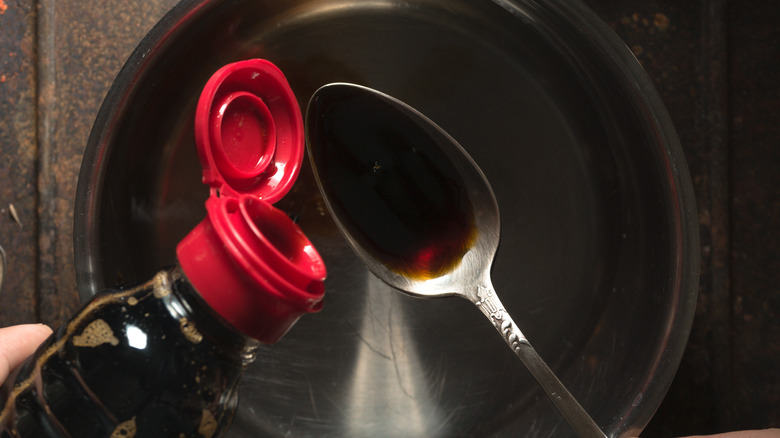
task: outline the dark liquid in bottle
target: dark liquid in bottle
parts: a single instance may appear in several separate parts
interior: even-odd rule
[[[346,228],[349,235],[373,256],[393,271],[417,280],[426,280],[444,275],[456,267],[475,242],[477,233],[473,208],[467,196],[467,190],[453,163],[442,151],[435,138],[418,123],[382,99],[360,91],[347,93],[343,87],[338,93],[322,95],[310,108],[308,140],[316,144],[311,149],[321,184],[335,214]]]
[[[236,405],[236,386],[254,346],[247,343],[231,329],[215,321],[206,305],[177,270],[161,272],[150,281],[135,288],[97,295],[68,323],[59,328],[9,379],[0,392],[0,437],[56,437],[89,438],[192,437],[215,438],[224,434],[233,418]]]

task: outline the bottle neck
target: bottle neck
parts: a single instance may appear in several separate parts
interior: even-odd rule
[[[170,297],[164,297],[168,311],[177,319],[188,326],[182,326],[182,330],[189,330],[189,335],[195,338],[201,337],[208,338],[212,343],[221,347],[223,355],[247,365],[255,360],[260,342],[236,329],[215,311],[209,305],[191,284],[181,267],[177,265],[167,271],[170,283],[169,288],[171,292]]]

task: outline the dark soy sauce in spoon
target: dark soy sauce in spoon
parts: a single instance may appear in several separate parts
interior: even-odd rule
[[[427,280],[445,275],[459,265],[465,253],[473,246],[477,236],[474,210],[467,196],[467,189],[453,163],[426,129],[387,102],[366,93],[342,91],[320,95],[310,104],[307,134],[319,146],[312,149],[312,158],[332,209],[353,239],[394,272],[415,280]]]

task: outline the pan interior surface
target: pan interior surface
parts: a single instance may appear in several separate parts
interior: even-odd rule
[[[225,63],[256,57],[268,59],[284,72],[303,110],[314,90],[329,82],[352,82],[380,90],[410,104],[450,133],[480,165],[495,191],[501,214],[501,242],[491,276],[499,296],[532,344],[609,436],[638,434],[658,407],[678,366],[692,320],[699,264],[691,184],[674,131],[650,84],[625,47],[585,8],[569,1],[254,1],[183,1],[175,7],[144,40],[123,69],[103,105],[88,145],[78,189],[75,247],[80,293],[84,299],[104,288],[145,280],[161,268],[175,263],[175,244],[204,217],[208,188],[203,184],[192,132],[195,102],[208,77]],[[304,317],[278,344],[261,348],[242,383],[238,413],[229,437],[494,436],[562,437],[572,433],[518,360],[471,303],[455,299],[423,300],[399,294],[373,277],[355,257],[329,217],[307,165],[292,191],[276,205],[289,214],[313,242],[329,267],[324,308],[320,313]]]

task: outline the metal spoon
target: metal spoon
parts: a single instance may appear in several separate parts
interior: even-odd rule
[[[463,148],[443,130],[419,112],[395,98],[372,89],[352,84],[336,83],[320,87],[309,101],[305,119],[307,144],[316,179],[326,204],[338,226],[356,253],[374,275],[400,291],[420,297],[461,296],[474,303],[493,324],[508,345],[522,361],[579,437],[605,437],[605,435],[545,363],[516,325],[497,296],[491,282],[490,271],[499,242],[500,217],[496,198],[484,174]]]

